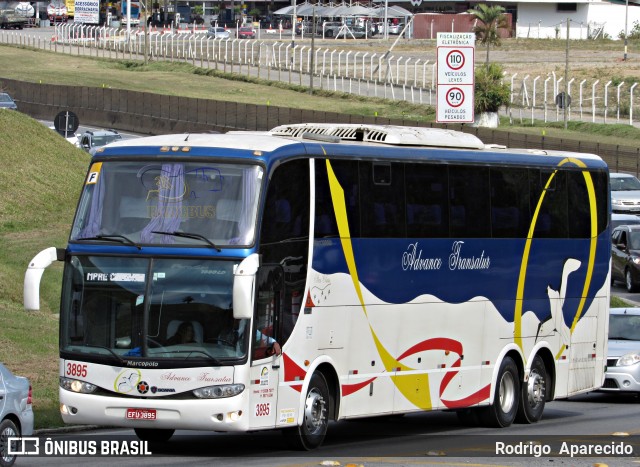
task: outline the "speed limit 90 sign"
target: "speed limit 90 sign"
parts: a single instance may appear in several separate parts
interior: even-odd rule
[[[464,103],[465,97],[464,91],[458,87],[453,87],[448,90],[445,97],[448,105],[452,107],[460,107]]]

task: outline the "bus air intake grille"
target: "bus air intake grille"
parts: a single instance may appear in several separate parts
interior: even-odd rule
[[[273,128],[270,132],[273,136],[292,137],[298,139],[306,139],[331,142],[345,141],[404,146],[417,146],[440,147],[467,149],[484,149],[486,145],[482,141],[472,134],[446,129],[418,127],[408,127],[389,125],[345,124],[330,124],[310,123],[308,124],[297,124],[283,125]],[[334,138],[312,138],[311,135],[320,135]]]

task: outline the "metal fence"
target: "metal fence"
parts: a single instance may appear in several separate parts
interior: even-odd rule
[[[181,61],[190,63],[195,66],[264,79],[364,96],[408,101],[415,104],[436,105],[437,65],[435,61],[410,55],[390,54],[349,50],[324,45],[312,48],[309,44],[284,39],[281,30],[258,30],[258,40],[208,38],[207,29],[141,29],[111,28],[68,23],[56,25],[54,35],[48,40],[25,31],[0,31],[0,42],[38,48],[71,55],[143,60],[146,55],[155,60]],[[633,93],[638,83],[613,78],[605,80],[568,79],[566,84],[568,120],[637,125],[640,107]],[[564,77],[552,73],[547,76],[507,74],[504,79],[509,81],[511,92],[509,116],[526,120],[558,121],[564,119],[564,109],[557,97],[565,88]]]

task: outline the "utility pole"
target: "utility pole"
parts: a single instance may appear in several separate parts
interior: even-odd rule
[[[147,65],[149,61],[150,49],[150,28],[151,24],[148,20],[147,16],[151,14],[147,7],[147,2],[151,0],[141,1],[142,10],[142,14],[138,17],[140,18],[140,23],[139,27],[144,27],[144,64]]]
[[[628,34],[628,0],[626,0],[625,5],[625,22],[624,43],[624,50],[623,61],[627,61],[627,56]]]
[[[566,48],[565,71],[564,85],[565,89],[564,96],[563,102],[564,100],[564,129],[567,130],[568,128],[568,117],[567,108],[569,103],[568,84],[569,60],[569,47],[570,25],[570,18],[567,18],[566,29]]]
[[[312,27],[311,48],[310,67],[309,71],[310,77],[309,94],[313,94],[314,77],[315,61],[315,46],[316,24],[315,7],[314,3],[312,14]],[[299,72],[302,73],[302,68]]]

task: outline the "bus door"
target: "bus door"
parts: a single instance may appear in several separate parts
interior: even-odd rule
[[[274,353],[274,343],[281,345],[279,331],[279,323],[282,312],[284,293],[284,271],[281,265],[263,265],[259,269],[257,277],[257,287],[256,308],[251,337],[250,399],[251,427],[274,427],[276,422],[277,400],[277,392],[281,370],[282,356]]]

